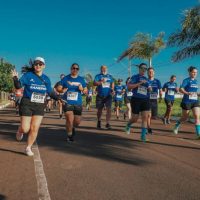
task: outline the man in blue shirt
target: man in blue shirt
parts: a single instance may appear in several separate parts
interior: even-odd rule
[[[106,128],[109,129],[111,128],[110,123],[111,114],[112,98],[112,94],[114,90],[114,82],[113,77],[109,74],[107,72],[107,68],[104,64],[102,67],[101,65],[101,73],[96,75],[94,81],[94,86],[97,86],[96,106],[97,110],[97,128],[101,128],[101,121],[102,111],[104,107],[105,105],[106,107]]]
[[[188,119],[190,110],[192,110],[193,116],[195,120],[195,124],[197,139],[200,139],[200,106],[198,98],[200,96],[198,92],[198,82],[196,78],[197,74],[197,68],[192,66],[188,68],[189,76],[188,78],[184,79],[180,87],[180,91],[183,95],[184,94],[181,104],[182,110],[182,115],[180,119],[180,120],[177,121],[173,130],[174,134],[178,134],[178,131],[180,127],[180,124],[184,122]]]
[[[131,128],[131,124],[137,122],[139,118],[139,113],[141,113],[142,120],[141,129],[142,127],[141,134],[141,139],[144,143],[146,141],[147,127],[147,122],[148,116],[150,112],[150,108],[149,93],[151,90],[147,77],[146,78],[145,74],[147,70],[147,66],[145,63],[141,63],[139,66],[139,74],[135,75],[132,76],[130,81],[128,84],[128,88],[129,90],[132,89],[133,95],[131,101],[132,113],[132,117],[127,124],[125,128],[126,133],[129,134],[130,134]]]
[[[74,63],[71,67],[71,73],[63,78],[61,81],[61,85],[63,86],[63,90],[64,94],[62,97],[63,102],[65,102],[63,106],[63,109],[65,113],[66,121],[66,126],[67,136],[68,134],[67,140],[70,142],[74,141],[75,129],[79,125],[81,121],[82,109],[82,93],[86,94],[87,92],[86,82],[85,82],[84,78],[78,75],[79,69],[80,69],[78,64]]]
[[[178,91],[177,83],[175,82],[176,80],[176,76],[174,75],[172,75],[169,82],[167,82],[164,84],[162,89],[165,93],[165,97],[166,111],[163,119],[163,123],[166,124],[170,124],[170,119],[171,115],[174,102],[175,97],[175,93],[179,92]]]
[[[151,126],[151,118],[156,119],[157,119],[158,109],[158,92],[159,94],[160,101],[162,98],[162,93],[161,82],[157,79],[155,79],[154,74],[155,76],[155,72],[154,68],[150,67],[149,69],[148,67],[148,80],[150,85],[152,89],[152,90],[149,95],[150,95],[150,103],[151,113],[149,114],[147,123],[148,129],[148,133],[152,134],[152,130],[150,126]]]
[[[123,84],[121,84],[123,80],[122,79],[118,79],[117,85],[115,85],[114,90],[115,95],[114,96],[116,116],[118,120],[119,118],[119,112],[122,106],[123,98],[123,97],[125,90],[124,86],[121,85]]]

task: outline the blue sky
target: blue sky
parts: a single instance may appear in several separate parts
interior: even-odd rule
[[[43,56],[46,60],[46,65],[45,74],[49,75],[53,84],[57,81],[61,73],[69,74],[69,66],[75,62],[79,63],[81,68],[80,74],[83,75],[89,71],[92,75],[98,74],[100,65],[104,64],[109,67],[109,72],[116,78],[121,78],[125,79],[128,75],[127,68],[127,61],[125,60],[120,63],[116,64],[115,60],[127,47],[134,35],[138,32],[151,33],[154,37],[161,31],[166,32],[166,38],[179,27],[183,10],[194,6],[198,4],[198,0],[170,0],[166,1],[154,0],[122,0],[100,0],[102,1],[88,0],[83,1],[79,0],[58,0],[54,1],[42,0],[1,0],[0,25],[1,34],[0,35],[0,57],[16,65],[18,71],[31,58],[38,56]],[[168,81],[170,74],[176,74],[179,82],[187,75],[186,68],[190,65],[194,65],[199,66],[199,57],[188,59],[178,63],[171,63],[170,60],[173,50],[171,49],[165,49],[153,58],[153,64],[156,69],[157,76],[163,82]],[[131,72],[136,73],[137,71],[134,66]],[[137,64],[138,60],[131,61]]]

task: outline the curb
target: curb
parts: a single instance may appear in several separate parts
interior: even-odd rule
[[[6,103],[8,104],[1,105],[0,108],[1,109],[2,109],[10,105],[10,103]]]

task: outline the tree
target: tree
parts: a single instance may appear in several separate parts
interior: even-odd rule
[[[3,62],[5,61],[1,58],[0,65],[0,91],[10,92],[13,89],[14,85],[13,87],[13,82],[11,74],[11,70],[14,69],[15,66],[7,62]]]
[[[149,67],[152,66],[152,57],[157,53],[161,50],[160,49],[165,47],[164,36],[164,32],[160,32],[156,38],[152,38],[152,37],[150,34],[138,33],[135,35],[133,41],[131,41],[128,49],[124,51],[120,57],[118,58],[118,62],[126,57],[128,57],[128,59],[131,59],[136,58],[148,60],[149,66]]]
[[[84,75],[84,77],[87,83],[88,88],[89,88],[93,86],[93,78],[91,74],[89,73],[88,73]]]
[[[177,30],[176,32],[171,34],[168,40],[168,46],[173,47],[177,47],[180,49],[172,55],[172,60],[175,62],[179,61],[183,59],[191,57],[200,54],[200,6],[197,6],[185,11],[184,10],[184,15],[181,21],[181,29]]]

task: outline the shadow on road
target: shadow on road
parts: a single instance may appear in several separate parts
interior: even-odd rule
[[[0,195],[0,200],[6,200],[6,196],[5,196],[1,194]]]

